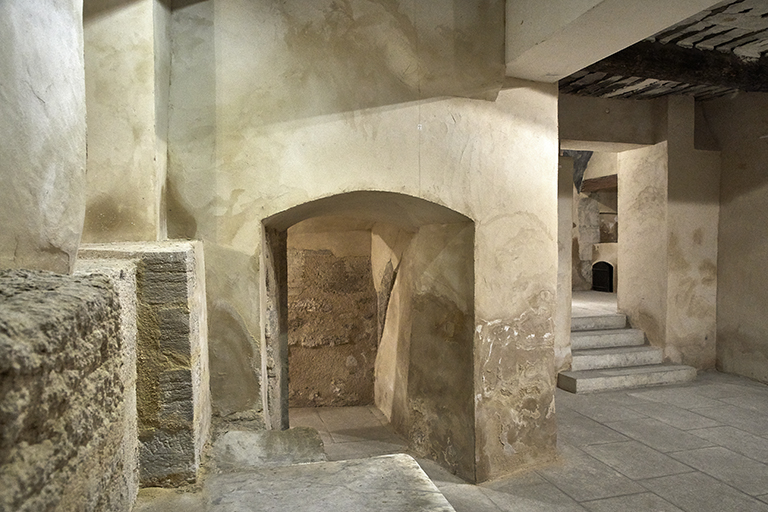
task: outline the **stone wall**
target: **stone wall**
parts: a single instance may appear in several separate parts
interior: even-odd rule
[[[79,257],[131,260],[138,260],[137,288],[138,304],[138,352],[137,397],[141,484],[147,486],[174,486],[196,481],[201,453],[207,439],[210,426],[210,406],[204,273],[202,246],[199,242],[169,242],[148,243],[83,244]]]
[[[128,296],[119,299],[108,277],[96,275],[71,277],[48,273],[19,270],[0,272],[0,380],[4,389],[0,398],[0,509],[19,512],[49,510],[107,511],[130,510],[137,491],[137,471],[135,413],[131,396],[132,377],[135,373],[133,349],[122,336],[120,303]],[[131,292],[131,266],[105,273],[124,272],[118,286]]]
[[[296,225],[288,230],[288,291],[289,401],[290,407],[370,405],[374,403],[374,367],[377,349],[376,307],[377,299],[371,272],[371,230],[339,230],[329,225],[305,227],[309,220]]]

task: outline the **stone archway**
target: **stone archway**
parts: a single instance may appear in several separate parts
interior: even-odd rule
[[[396,430],[408,440],[411,451],[432,458],[467,480],[475,480],[474,363],[474,223],[467,217],[437,204],[407,195],[385,192],[353,192],[329,197],[297,206],[263,220],[263,250],[261,265],[263,380],[262,385],[267,423],[271,428],[288,429],[288,336],[287,229],[297,223],[314,217],[340,215],[371,222],[371,266],[378,282],[380,339],[376,363],[376,404],[389,419]]]

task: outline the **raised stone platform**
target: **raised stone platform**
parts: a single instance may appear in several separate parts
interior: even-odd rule
[[[303,464],[274,468],[265,468],[250,472],[215,475],[211,476],[205,484],[211,501],[208,511],[219,512],[242,509],[242,504],[251,504],[252,509],[264,512],[353,512],[368,511],[391,512],[454,512],[453,508],[412,457],[403,453],[372,458],[344,461]]]
[[[697,374],[696,369],[689,366],[669,364],[654,365],[619,368],[563,372],[558,375],[558,387],[573,393],[580,393],[602,391],[671,384],[687,382],[695,379]]]

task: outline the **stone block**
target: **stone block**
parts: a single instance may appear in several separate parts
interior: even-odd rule
[[[196,481],[201,452],[207,440],[210,427],[210,397],[207,340],[207,323],[202,243],[187,241],[166,241],[160,242],[96,244],[82,244],[79,257],[138,261],[137,287],[138,313],[138,357],[141,362],[137,379],[138,428],[140,432],[141,482],[143,486],[173,486]]]
[[[49,510],[82,510],[86,511],[129,510],[136,495],[136,436],[130,437],[132,409],[126,380],[132,373],[120,329],[120,301],[108,277],[96,275],[67,276],[34,271],[2,271],[0,277],[0,372],[3,377],[3,392],[0,396],[0,510],[28,511]]]

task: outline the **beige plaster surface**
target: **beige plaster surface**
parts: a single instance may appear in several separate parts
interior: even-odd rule
[[[355,25],[324,3],[298,8],[290,2],[280,9],[257,2],[226,0],[193,4],[174,11],[169,183],[169,230],[205,239],[211,328],[210,353],[239,361],[258,380],[260,363],[252,342],[260,333],[258,295],[258,281],[262,219],[309,201],[355,190],[379,190],[402,193],[436,202],[475,220],[475,329],[478,430],[482,432],[477,445],[484,469],[480,478],[489,478],[554,453],[553,374],[553,323],[557,265],[556,225],[557,87],[512,80],[494,102],[429,96],[434,89],[422,90],[423,99],[403,91],[403,69],[422,69],[442,62],[427,52],[414,57],[397,46],[422,29],[406,8],[397,14],[352,1],[351,18],[370,13],[366,28]],[[399,68],[398,59],[377,68],[375,89],[365,88],[366,80],[348,73],[368,68],[343,49],[317,54],[317,43],[291,39],[296,21],[306,23],[311,34],[326,13],[332,22],[323,21],[323,41],[334,41],[352,28],[367,55],[395,55],[414,65]],[[225,400],[232,415],[260,409],[247,395],[254,393],[254,384],[235,386],[223,369],[221,377],[212,376],[214,409]],[[224,316],[238,318],[237,327],[221,333]],[[184,212],[171,214],[171,202]],[[365,93],[374,96],[375,103],[366,102]],[[334,74],[346,61],[350,68]]]
[[[718,152],[696,150],[696,123],[702,124],[702,115],[697,122],[694,100],[690,97],[676,96],[649,101],[601,100],[565,96],[560,103],[560,134],[570,139],[581,139],[587,147],[592,141],[613,146],[611,153],[618,152],[618,267],[618,307],[627,315],[633,327],[643,329],[651,344],[664,348],[665,360],[705,369],[714,367],[717,272],[720,161]],[[623,145],[658,139],[664,141],[642,148],[625,150]],[[612,211],[612,198],[596,196],[601,202],[600,211]]]
[[[613,152],[639,148],[618,146],[614,144],[651,145],[665,140],[666,130],[666,103],[664,99],[639,101],[596,98],[569,95],[561,95],[558,102],[560,139],[566,141],[562,146],[571,149],[579,149]],[[611,143],[607,146],[594,146],[601,143]]]
[[[26,268],[68,273],[73,269],[82,230],[85,205],[85,87],[83,73],[83,57],[82,0],[63,0],[55,3],[39,0],[9,0],[0,3],[0,32],[3,44],[0,50],[0,141],[0,175],[2,179],[0,196],[0,268]]]
[[[572,295],[572,258],[574,185],[573,180],[573,159],[562,156],[559,160],[558,177],[558,260],[557,305],[554,321],[555,329],[555,371],[558,372],[570,369],[571,361],[571,344],[570,340]]]
[[[584,175],[585,180],[598,178],[617,174],[618,170],[618,153],[614,152],[594,152],[589,161],[586,169]]]
[[[618,259],[621,271],[618,275],[618,309],[627,315],[630,325],[635,328],[642,329],[651,345],[665,347],[667,304],[667,178],[668,170],[667,143],[663,142],[656,145],[641,149],[626,151],[619,154],[619,177],[618,181],[619,209],[619,238]]]
[[[720,100],[706,104],[704,110],[718,144],[722,149],[722,172],[720,186],[719,244],[717,257],[717,367],[723,371],[739,374],[768,383],[768,321],[764,307],[768,300],[768,274],[765,270],[765,256],[768,252],[768,238],[765,234],[765,227],[768,223],[768,136],[768,121],[764,115],[768,106],[768,94],[743,94],[731,100]]]
[[[699,369],[709,369],[715,366],[718,230],[720,179],[720,152],[695,150],[694,145],[694,98],[681,96],[668,98],[669,139],[668,206],[668,236],[667,259],[668,265],[666,342],[665,355],[671,362],[688,364]]]
[[[83,240],[89,242],[158,240],[164,236],[166,230],[161,225],[161,200],[167,162],[167,114],[170,77],[169,10],[158,0],[137,0],[115,7],[111,0],[94,0],[86,3],[84,14],[86,97],[88,114],[87,203]]]

